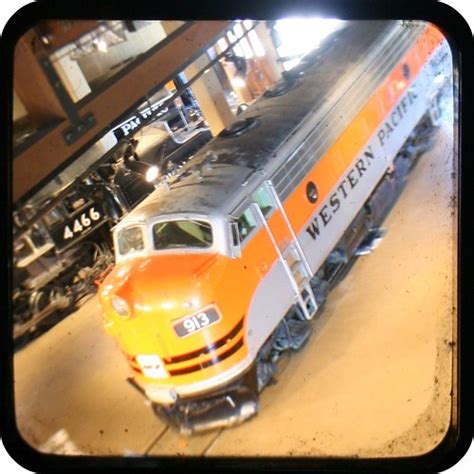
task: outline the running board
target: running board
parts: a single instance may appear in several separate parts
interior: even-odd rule
[[[354,252],[354,255],[359,256],[366,255],[372,252],[380,243],[386,233],[386,230],[382,228],[377,228],[369,231],[368,235],[365,238],[359,246]]]

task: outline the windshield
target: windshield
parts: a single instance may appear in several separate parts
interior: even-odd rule
[[[153,238],[154,248],[157,250],[181,248],[207,248],[212,245],[213,239],[211,226],[208,222],[195,220],[177,220],[157,223],[153,227]]]
[[[120,255],[126,255],[130,253],[140,251],[144,249],[144,243],[142,229],[137,226],[123,229],[119,231],[117,239],[119,251]]]

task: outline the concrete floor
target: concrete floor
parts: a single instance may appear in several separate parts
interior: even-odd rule
[[[139,394],[125,382],[128,372],[127,364],[113,341],[103,332],[97,298],[90,300],[77,311],[14,356],[16,411],[18,426],[24,439],[36,449],[47,452],[67,453],[131,455],[182,454],[216,456],[238,455],[255,456],[401,456],[427,453],[441,441],[448,428],[452,415],[453,359],[457,349],[452,343],[456,327],[456,211],[451,119],[448,113],[435,135],[433,149],[422,156],[402,195],[384,224],[388,232],[378,248],[370,255],[359,258],[347,276],[331,293],[324,309],[314,323],[312,336],[306,346],[284,363],[277,383],[262,392],[260,412],[255,418],[237,427],[188,438],[180,437],[156,419]]]

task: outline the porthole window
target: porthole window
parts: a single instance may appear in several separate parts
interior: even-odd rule
[[[316,184],[314,182],[310,181],[308,183],[306,187],[306,194],[308,199],[311,203],[315,203],[317,201],[318,197],[318,192]]]

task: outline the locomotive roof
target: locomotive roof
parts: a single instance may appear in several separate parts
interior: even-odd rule
[[[201,149],[185,166],[180,178],[171,184],[170,189],[157,189],[132,211],[125,220],[145,219],[159,215],[189,212],[206,215],[218,213],[228,213],[244,198],[247,191],[244,184],[256,170],[276,171],[284,158],[277,150],[296,133],[307,115],[327,105],[328,98],[338,86],[338,80],[349,73],[362,63],[371,47],[379,42],[381,36],[401,22],[373,21],[345,22],[345,27],[329,36],[319,47],[307,55],[300,65],[295,68],[296,72],[304,70],[301,84],[281,96],[271,97],[262,96],[235,120],[255,119],[254,126],[238,136],[218,136]]]

